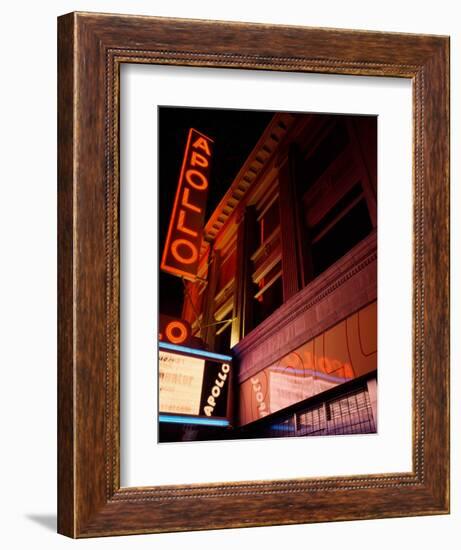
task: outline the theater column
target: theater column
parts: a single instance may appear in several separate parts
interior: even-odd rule
[[[214,350],[214,343],[216,327],[212,324],[215,322],[214,313],[214,300],[216,293],[217,283],[219,275],[220,261],[220,253],[213,248],[210,252],[210,263],[208,271],[206,294],[205,297],[203,311],[203,317],[201,335],[202,340],[206,343],[209,349]]]
[[[296,146],[291,145],[285,153],[279,156],[279,190],[280,222],[282,253],[283,287],[284,302],[299,291],[311,278],[312,268],[306,248],[308,244],[303,235],[300,213],[302,204],[300,197],[299,186],[301,179],[301,164],[300,155]]]
[[[237,252],[236,283],[234,296],[233,317],[231,340],[231,347],[237,343],[252,329],[253,325],[252,312],[253,314],[253,296],[252,267],[251,256],[255,250],[256,246],[257,226],[256,214],[254,206],[247,206],[239,221],[237,240]]]

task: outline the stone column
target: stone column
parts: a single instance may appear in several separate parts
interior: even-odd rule
[[[247,206],[239,222],[237,238],[237,255],[236,278],[234,298],[233,315],[234,319],[232,324],[231,347],[240,341],[244,336],[248,332],[253,328],[253,305],[252,300],[253,296],[252,271],[252,263],[250,258],[256,247],[257,227],[256,215],[254,206]]]
[[[308,241],[306,232],[300,216],[301,208],[299,187],[302,176],[300,155],[296,146],[291,146],[288,150],[279,160],[279,191],[280,219],[282,254],[283,286],[284,302],[302,289],[312,277],[312,265],[308,248]]]
[[[220,252],[213,249],[210,252],[210,263],[208,272],[206,293],[204,299],[202,323],[201,337],[209,349],[213,350],[216,327],[212,324],[215,322],[214,315],[214,302],[219,274],[220,260]]]

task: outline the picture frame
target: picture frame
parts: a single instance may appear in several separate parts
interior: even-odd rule
[[[58,532],[73,538],[145,533],[423,515],[449,514],[449,37],[296,27],[73,12],[58,18],[58,469]],[[413,406],[413,469],[409,472],[318,478],[304,478],[263,481],[136,487],[120,487],[120,338],[119,145],[120,65],[130,63],[331,74],[406,78],[412,80],[413,98]]]

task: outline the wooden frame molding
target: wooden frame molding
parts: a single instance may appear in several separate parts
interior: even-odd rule
[[[58,322],[58,532],[77,537],[391,517],[448,513],[449,507],[449,41],[448,37],[112,15],[74,13],[59,17],[58,164]],[[119,71],[121,63],[136,63],[379,76],[411,78],[413,85],[414,125],[413,163],[414,167],[413,356],[413,467],[411,472],[316,479],[312,478],[174,486],[120,487],[119,464],[119,236],[118,214],[119,192]]]

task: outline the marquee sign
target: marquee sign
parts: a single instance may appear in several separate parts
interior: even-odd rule
[[[159,410],[161,422],[164,414],[183,415],[214,419],[229,419],[231,357],[160,341],[159,346]],[[192,419],[184,419],[186,423]]]
[[[165,243],[161,265],[161,269],[172,274],[194,281],[197,275],[206,203],[208,192],[213,140],[191,127],[189,132],[169,227]]]
[[[181,414],[196,415],[200,413],[201,397],[205,365],[205,360],[195,357],[180,355],[165,351],[159,351],[159,408],[160,412]]]

